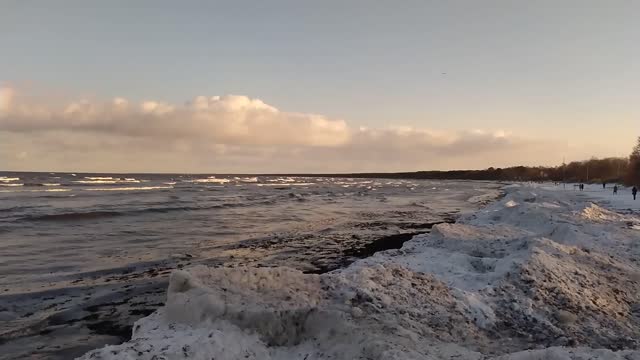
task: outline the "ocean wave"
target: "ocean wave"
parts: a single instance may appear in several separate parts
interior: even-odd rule
[[[85,180],[79,180],[73,181],[74,183],[83,184],[114,184],[135,183],[139,183],[142,181],[135,179],[128,178],[124,178],[122,179],[107,179]]]
[[[293,183],[287,182],[289,183],[272,183],[256,184],[259,186],[305,186],[316,185],[316,183]]]
[[[116,180],[112,177],[84,177],[85,179],[94,180]]]
[[[61,189],[55,188],[57,189],[25,189],[5,190],[0,190],[0,193],[15,193],[34,192],[67,192],[72,190],[70,189]]]
[[[1,184],[0,185],[0,186],[9,187],[19,187],[25,185],[21,183],[3,183]]]
[[[246,178],[235,177],[234,179],[241,182],[250,183],[256,183],[260,180],[256,177],[244,177]]]
[[[22,184],[24,185],[22,186],[31,187],[41,187],[45,185],[41,183],[32,183],[26,182]]]
[[[0,212],[12,212],[29,210],[34,209],[44,208],[47,206],[37,205],[16,205],[18,206],[13,206],[6,208],[0,208]]]
[[[124,215],[122,212],[112,211],[93,211],[91,212],[75,212],[55,214],[33,215],[22,217],[21,220],[32,221],[63,221],[86,220],[90,220],[95,219],[112,217]]]
[[[202,179],[182,180],[185,182],[192,183],[216,183],[223,184],[231,182],[231,180],[223,178],[220,178],[211,177]]]
[[[73,183],[84,184],[115,184],[119,181],[115,180],[76,180],[78,181],[73,181]]]
[[[19,181],[20,179],[21,178],[15,177],[10,177],[0,176],[0,182],[6,182]]]
[[[235,203],[219,204],[203,206],[180,206],[154,207],[141,209],[121,210],[102,210],[53,214],[29,215],[19,219],[23,221],[64,221],[91,220],[131,215],[141,215],[147,213],[167,213],[179,211],[197,211],[217,209],[239,207],[252,206],[257,204],[262,205],[274,204],[274,200],[267,200],[262,202],[248,204],[240,203]]]
[[[173,186],[144,186],[140,187],[123,187],[101,188],[90,188],[84,189],[82,190],[89,191],[126,191],[147,190],[172,189],[173,189]]]

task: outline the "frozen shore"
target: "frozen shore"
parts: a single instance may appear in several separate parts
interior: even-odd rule
[[[463,216],[457,223],[436,225],[430,234],[416,236],[400,249],[382,252],[353,264],[347,268],[320,275],[303,273],[289,268],[211,268],[200,266],[174,272],[171,278],[165,307],[135,323],[132,340],[122,345],[110,346],[87,353],[81,359],[452,359],[640,359],[640,218],[637,211],[615,212],[594,203],[598,197],[555,188],[508,186],[504,197],[474,214]]]

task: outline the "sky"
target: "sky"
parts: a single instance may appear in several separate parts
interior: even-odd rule
[[[222,172],[226,173],[402,171],[437,169],[474,169],[520,165],[557,165],[564,161],[628,155],[640,131],[640,24],[640,1],[547,0],[535,1],[278,1],[67,1],[0,0],[0,170],[127,172]]]

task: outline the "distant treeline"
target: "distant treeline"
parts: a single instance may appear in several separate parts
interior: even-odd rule
[[[636,144],[628,158],[615,157],[600,159],[594,158],[584,161],[576,161],[554,167],[535,167],[519,166],[503,168],[490,168],[483,170],[424,171],[388,173],[323,174],[322,176],[366,178],[413,179],[437,179],[444,180],[449,179],[470,180],[509,181],[543,181],[566,182],[597,183],[623,183],[630,186],[640,186],[640,137],[638,137]],[[302,174],[299,176],[310,176]]]
[[[517,181],[541,181],[603,183],[623,182],[625,178],[629,164],[629,160],[625,158],[607,158],[605,159],[593,159],[585,161],[577,161],[555,167],[535,167],[519,166],[503,168],[490,168],[482,170],[423,171],[411,172],[383,173],[322,174],[321,176],[363,178],[412,179],[427,179],[444,180],[448,179],[465,180]],[[290,174],[288,175],[311,176],[308,174]]]

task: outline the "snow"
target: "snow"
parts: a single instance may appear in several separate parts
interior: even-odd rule
[[[500,192],[497,190],[493,191],[484,191],[482,194],[470,197],[467,201],[471,203],[475,203],[480,204],[487,203],[493,201],[496,197],[500,196]],[[445,189],[443,190],[447,191],[450,189]],[[432,188],[435,189],[437,188]]]
[[[584,191],[573,190],[573,186],[568,184],[566,187],[566,192],[574,193],[576,196],[588,199],[609,209],[627,212],[630,211],[640,211],[640,195],[636,201],[632,198],[631,187],[626,187],[618,184],[618,192],[615,196],[613,193],[613,186],[616,184],[607,184],[607,188],[603,189],[601,184],[586,184]],[[565,188],[561,186],[542,185],[541,187],[548,190],[554,190],[558,191]]]
[[[456,224],[437,224],[431,233],[417,236],[399,249],[379,253],[343,269],[321,275],[307,274],[286,267],[264,268],[210,268],[201,265],[172,273],[165,307],[135,324],[131,341],[86,353],[81,359],[385,359],[493,359],[516,360],[543,359],[640,359],[640,327],[640,219],[636,211],[619,212],[615,209],[633,209],[625,199],[612,199],[595,191],[576,192],[552,186],[515,186],[505,187],[506,196],[473,214],[464,215]]]

